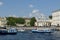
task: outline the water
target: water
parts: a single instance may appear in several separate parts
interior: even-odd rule
[[[57,31],[53,33],[33,33],[30,31],[26,31],[28,32],[19,32],[18,34],[14,35],[0,35],[0,40],[60,40],[60,31]]]

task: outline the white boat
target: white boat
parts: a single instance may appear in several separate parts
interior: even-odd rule
[[[11,28],[9,29],[8,30],[8,34],[16,34],[17,33],[17,29],[15,28]]]
[[[48,28],[44,28],[40,29],[33,29],[32,32],[35,33],[49,33],[53,32],[53,30]]]
[[[18,31],[22,32],[26,31],[24,29],[19,29]]]
[[[26,30],[22,29],[20,31],[22,32]]]

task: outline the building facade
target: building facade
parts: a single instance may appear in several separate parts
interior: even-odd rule
[[[60,8],[59,10],[53,11],[52,14],[52,19],[47,20],[49,19],[46,19],[42,20],[40,18],[38,22],[38,19],[36,23],[35,21],[35,25],[37,26],[41,26],[48,25],[46,26],[50,25],[55,26],[60,26]]]
[[[30,22],[31,18],[24,18],[25,20],[25,26],[30,26]]]
[[[44,20],[46,21],[42,20],[38,20],[40,21],[35,22],[35,26],[51,26],[51,24],[50,20]]]
[[[43,16],[39,18],[36,18],[37,21],[35,22],[35,26],[51,26],[51,21],[48,17],[44,16]]]
[[[52,24],[50,25],[60,26],[60,10],[55,10],[57,11],[52,12]]]
[[[6,26],[7,21],[5,17],[3,18],[0,17],[0,27],[2,27]]]

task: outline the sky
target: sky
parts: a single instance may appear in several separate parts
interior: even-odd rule
[[[52,14],[52,10],[53,11],[60,9],[60,0],[0,0],[0,16],[11,16],[12,15],[22,17],[29,17],[34,15],[38,13],[40,14],[41,13],[47,16],[51,15]]]

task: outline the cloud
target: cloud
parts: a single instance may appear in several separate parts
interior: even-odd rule
[[[4,5],[3,4],[3,2],[0,2],[0,6]]]
[[[30,4],[29,7],[33,8],[33,6],[34,5]]]
[[[39,11],[41,10],[35,9],[33,10],[32,11],[29,15],[30,17],[34,17],[44,19],[45,17],[45,15],[44,14]]]
[[[39,16],[39,12],[40,13],[38,9],[36,9],[32,10],[32,12],[28,15],[31,17],[35,17]]]
[[[38,13],[40,11],[38,10],[33,10],[32,13]]]

